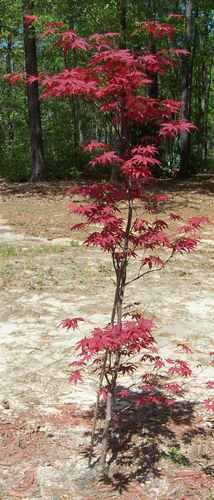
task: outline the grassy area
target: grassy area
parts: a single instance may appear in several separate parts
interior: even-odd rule
[[[87,286],[87,282],[91,286],[96,285],[102,275],[102,280],[108,279],[112,273],[111,266],[102,262],[95,268],[90,258],[82,264],[81,259],[81,251],[78,242],[71,242],[71,244],[42,244],[36,243],[32,245],[25,241],[16,245],[4,243],[0,243],[0,285],[2,289],[7,289],[15,287],[21,287],[27,290],[47,290],[59,287],[70,289],[78,289]]]

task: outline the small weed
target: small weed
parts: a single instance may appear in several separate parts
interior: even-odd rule
[[[111,276],[112,274],[112,269],[110,265],[106,265],[101,263],[98,267],[98,272],[102,274],[103,275],[107,276]]]
[[[176,446],[169,448],[167,452],[163,451],[162,454],[162,456],[171,460],[175,463],[179,465],[186,465],[186,466],[190,464],[189,459],[184,455],[182,453],[179,446]]]
[[[74,248],[80,247],[82,243],[80,240],[71,240],[70,242],[70,246]]]

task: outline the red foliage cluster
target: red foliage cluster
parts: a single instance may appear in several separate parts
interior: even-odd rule
[[[52,75],[44,77],[41,82],[44,89],[42,93],[42,98],[58,97],[78,95],[87,96],[93,95],[96,91],[97,87],[96,81],[90,79],[88,70],[84,68],[75,68],[71,69],[65,69],[60,73],[56,75]]]
[[[37,21],[38,17],[34,15],[25,15],[24,18],[24,24],[28,27],[32,24]]]
[[[185,49],[158,50],[154,55],[147,51],[143,54],[138,54],[126,49],[119,49],[115,47],[118,33],[94,34],[87,40],[81,38],[72,30],[59,33],[58,42],[66,54],[69,49],[82,49],[88,51],[89,57],[84,67],[67,68],[56,75],[43,77],[41,81],[43,89],[42,98],[78,96],[96,103],[101,112],[107,115],[118,135],[117,148],[96,139],[84,145],[83,150],[92,156],[89,162],[90,167],[116,167],[119,174],[119,181],[114,183],[106,182],[75,186],[70,191],[73,196],[78,195],[78,202],[75,198],[69,207],[70,211],[82,217],[80,222],[72,226],[71,230],[90,229],[84,245],[98,247],[110,253],[116,275],[119,302],[127,285],[147,273],[157,269],[162,269],[175,253],[191,253],[197,246],[198,238],[190,234],[197,231],[208,221],[206,217],[192,217],[175,230],[174,225],[183,218],[172,211],[166,220],[155,216],[159,204],[169,200],[166,195],[149,191],[147,186],[154,180],[154,170],[161,167],[159,148],[162,140],[174,139],[180,132],[192,132],[195,128],[193,124],[179,118],[182,102],[171,99],[156,99],[148,97],[145,88],[151,84],[154,74],[162,75],[174,65],[174,58],[189,55]],[[102,382],[98,392],[105,400],[113,389],[117,376],[128,375],[136,371],[139,361],[129,359],[142,353],[141,361],[152,365],[153,372],[144,374],[142,389],[143,393],[136,397],[136,405],[154,404],[161,406],[169,406],[174,402],[168,396],[182,397],[184,390],[177,378],[191,376],[192,371],[188,363],[181,359],[163,359],[158,355],[154,355],[156,348],[152,334],[153,322],[137,314],[127,321],[122,317],[116,319],[114,314],[111,323],[105,327],[95,328],[88,337],[82,339],[76,344],[77,357],[71,364],[72,370],[70,381],[76,383],[81,381],[86,367],[90,366],[101,378]],[[152,22],[143,23],[143,27],[153,38],[173,37],[175,30],[174,26]],[[137,124],[149,126],[152,131],[148,137],[145,133],[137,145],[132,145],[130,131]],[[136,276],[127,279],[128,262],[132,257],[140,266]],[[173,381],[163,384],[157,389],[157,373],[161,369],[167,378],[173,377]],[[76,328],[81,318],[75,318],[61,322],[65,328]],[[182,342],[177,346],[187,354],[191,354],[191,348]],[[133,207],[137,198],[140,204],[140,212],[134,216]],[[117,393],[121,397],[127,397],[131,394],[128,389],[124,389]],[[147,217],[144,213],[153,214],[153,218]],[[162,254],[164,250],[168,253],[165,259]]]
[[[42,35],[42,37],[45,37],[50,35],[54,35],[58,33],[61,28],[63,28],[64,24],[64,22],[46,22],[44,26],[45,30]]]
[[[187,362],[184,361],[179,359],[174,360],[170,359],[168,359],[166,360],[168,364],[172,365],[170,369],[169,367],[168,373],[171,375],[179,375],[183,377],[186,377],[191,376],[192,372]]]
[[[62,320],[59,325],[68,330],[71,329],[75,330],[77,328],[80,321],[84,321],[84,319],[80,317],[74,317],[76,318]]]
[[[17,83],[24,83],[26,78],[26,76],[24,72],[22,73],[9,73],[5,75],[4,76],[4,80],[8,82],[9,84],[13,86],[13,85],[17,85]]]
[[[202,225],[209,223],[209,221],[208,217],[200,216],[195,216],[188,219],[187,223],[180,228],[180,231],[187,232],[194,232],[201,228]]]
[[[102,154],[98,156],[96,156],[94,160],[90,161],[89,165],[94,166],[100,165],[103,166],[109,165],[122,163],[120,162],[122,161],[121,158],[113,151],[107,151]]]
[[[76,49],[87,50],[89,49],[89,45],[83,37],[78,36],[76,32],[72,30],[68,31],[65,31],[59,34],[58,38],[57,45],[63,49],[64,54],[67,54],[68,51],[72,49],[72,50]]]
[[[83,150],[86,152],[92,153],[93,151],[109,149],[107,148],[110,147],[106,144],[102,142],[95,141],[91,141],[90,143],[83,146]]]
[[[104,328],[95,328],[89,338],[84,338],[78,342],[77,347],[80,351],[81,356],[89,355],[92,356],[103,351],[115,352],[120,351],[126,355],[138,352],[142,349],[146,349],[152,345],[154,341],[151,332],[153,325],[152,320],[142,318],[135,321],[136,320],[125,321],[120,324],[112,325],[108,325]]]
[[[165,36],[169,38],[169,39],[173,39],[176,30],[174,26],[165,23],[161,23],[157,21],[147,21],[142,24],[142,26],[146,31],[148,34],[155,38],[162,38]]]
[[[210,398],[206,400],[203,403],[205,408],[209,411],[214,412],[214,399],[210,399]]]
[[[186,120],[179,120],[181,121],[169,122],[164,122],[161,124],[160,131],[160,135],[164,137],[173,138],[178,134],[184,132],[190,132],[195,129],[196,129],[196,126]]]
[[[161,395],[143,395],[145,396],[138,397],[136,401],[136,405],[139,406],[155,405],[161,407],[169,407],[173,405],[174,404],[174,400],[168,398],[168,397]]]

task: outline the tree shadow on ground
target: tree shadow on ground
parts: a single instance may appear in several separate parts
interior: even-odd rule
[[[9,182],[3,179],[0,179],[0,197],[7,197],[14,196],[23,197],[34,196],[47,198],[46,197],[65,195],[66,191],[72,184],[72,182],[68,180],[62,181],[47,181],[35,183],[27,182],[20,183],[14,182],[15,183]]]
[[[0,196],[4,196],[8,197],[13,195],[24,196],[34,195],[44,197],[61,195],[65,194],[66,190],[73,185],[73,183],[78,181],[70,179],[45,181],[36,183],[26,182],[10,182],[0,177]],[[212,195],[214,191],[214,174],[212,173],[198,175],[184,180],[177,178],[166,178],[156,179],[155,185],[152,185],[151,190],[159,192],[161,191],[165,191],[169,193],[175,193],[193,191],[202,194]],[[81,181],[86,183],[95,182],[100,182],[101,179],[96,180],[92,178],[86,178]]]
[[[160,460],[164,457],[173,461],[174,464],[187,466],[191,465],[188,458],[180,449],[180,444],[182,440],[180,433],[190,444],[195,436],[201,433],[200,428],[192,430],[194,426],[194,416],[195,404],[187,401],[176,402],[171,406],[165,407],[153,404],[141,407],[136,407],[135,401],[137,393],[133,393],[129,399],[120,399],[119,407],[115,408],[115,412],[112,421],[111,435],[107,466],[108,474],[102,480],[120,494],[127,491],[132,482],[136,482],[145,483],[148,479],[161,477]],[[97,440],[97,455],[99,455],[99,449],[101,445],[102,437],[102,431],[98,431],[96,436]],[[98,460],[95,452],[92,467],[96,467]],[[103,421],[104,415],[104,408],[101,408],[100,417]],[[180,427],[183,428],[181,433],[174,430]],[[88,455],[88,450],[83,454]]]
[[[192,191],[199,194],[206,194],[211,195],[214,191],[214,173],[207,174],[202,174],[191,177],[186,179],[172,178],[158,179],[156,183],[156,189],[172,193],[187,192]]]

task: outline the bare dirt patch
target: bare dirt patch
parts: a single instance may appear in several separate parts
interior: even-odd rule
[[[127,305],[134,300],[157,321],[156,336],[165,354],[176,348],[177,341],[186,341],[192,345],[196,366],[191,382],[191,403],[184,401],[183,406],[170,413],[133,414],[127,415],[121,438],[121,451],[116,449],[112,469],[112,480],[109,485],[98,482],[95,469],[88,470],[84,449],[88,442],[92,406],[95,400],[95,381],[91,375],[83,385],[71,387],[68,382],[71,348],[81,333],[70,334],[56,327],[62,318],[79,315],[87,318],[80,332],[85,335],[93,326],[108,322],[112,302],[113,278],[108,257],[95,250],[82,249],[78,242],[69,242],[71,218],[66,214],[65,184],[56,187],[44,186],[42,193],[28,189],[5,185],[0,198],[0,215],[2,219],[0,235],[0,278],[1,290],[0,313],[0,400],[1,404],[0,427],[1,454],[0,463],[0,499],[89,499],[103,498],[179,500],[187,498],[209,500],[213,499],[213,454],[211,417],[200,409],[198,403],[213,394],[206,386],[206,381],[214,378],[208,352],[213,351],[214,289],[214,245],[212,224],[203,231],[201,244],[195,255],[180,257],[161,273],[155,273],[146,280],[130,288],[127,295]],[[173,196],[168,208],[188,216],[200,213],[214,218],[213,194],[197,186],[179,188],[174,185],[167,186]]]
[[[70,198],[68,191],[72,184],[64,181],[38,184],[35,185],[27,183],[23,184],[17,183],[10,184],[0,179],[0,213],[2,218],[8,222],[15,232],[20,233],[24,233],[33,236],[49,239],[71,237],[70,225],[76,223],[76,218],[69,216],[68,209]],[[171,203],[173,210],[177,210],[194,215],[199,209],[213,214],[213,206],[214,176],[202,176],[197,179],[189,181],[158,181],[156,189],[166,191],[171,195],[172,199]],[[75,238],[82,239],[81,233],[75,233]]]
[[[66,190],[70,187],[69,183],[62,182],[56,183],[45,183],[40,185],[24,184],[8,184],[2,181],[0,184],[0,211],[2,218],[6,220],[16,233],[24,233],[32,236],[43,237],[47,239],[51,239],[70,236],[70,229],[68,217],[68,211],[67,206],[70,198],[66,196]]]

